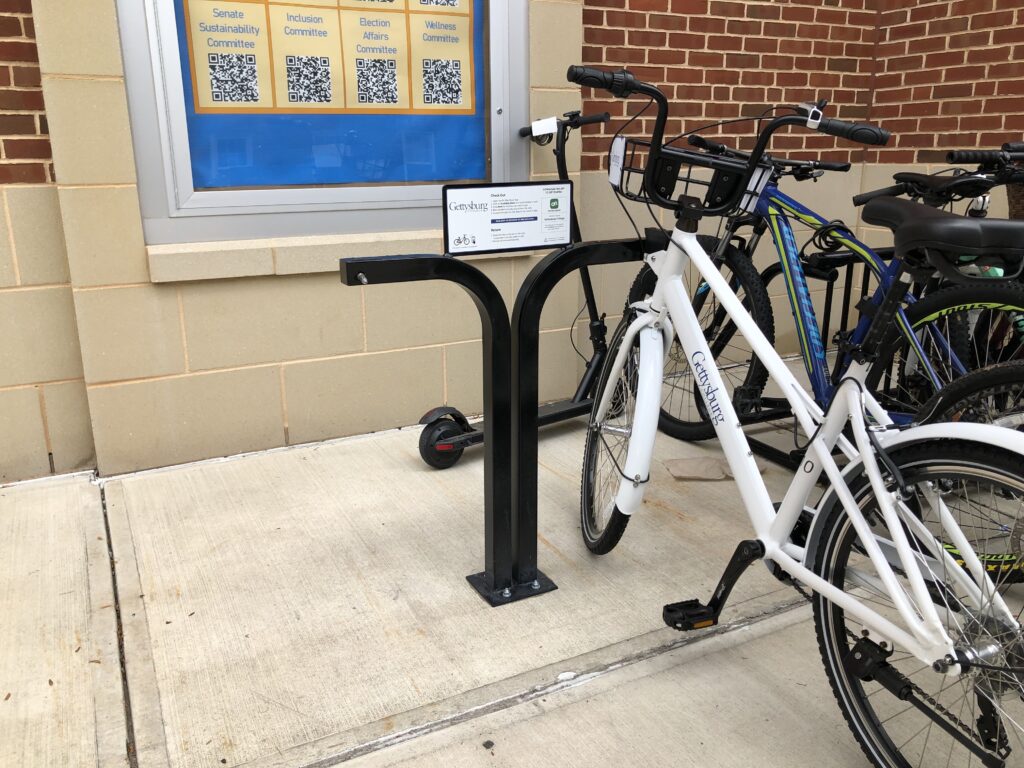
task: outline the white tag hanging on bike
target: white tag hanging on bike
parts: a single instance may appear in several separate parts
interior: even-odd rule
[[[770,178],[772,170],[770,167],[758,166],[751,175],[750,180],[744,193],[739,208],[748,213],[753,213],[760,195]]]
[[[611,146],[609,158],[609,182],[614,189],[621,190],[622,174],[624,160],[626,141],[625,137],[620,135],[615,137]]]
[[[534,138],[538,137],[552,135],[557,132],[557,119],[553,117],[536,120],[531,123],[531,133]]]

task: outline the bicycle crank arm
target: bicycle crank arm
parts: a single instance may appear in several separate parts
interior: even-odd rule
[[[758,540],[743,540],[738,546],[724,572],[709,602],[705,605],[694,599],[666,605],[663,609],[663,619],[669,627],[682,631],[686,631],[710,627],[718,624],[718,619],[733,588],[741,576],[752,563],[762,558],[765,553],[765,546]]]

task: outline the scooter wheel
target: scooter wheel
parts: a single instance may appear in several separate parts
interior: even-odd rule
[[[454,420],[445,418],[426,425],[422,431],[419,440],[419,450],[421,457],[426,464],[437,469],[445,469],[449,468],[459,461],[463,453],[463,448],[441,451],[437,449],[437,444],[442,441],[462,434],[463,430]]]

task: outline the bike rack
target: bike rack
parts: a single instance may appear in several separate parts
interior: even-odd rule
[[[558,587],[537,568],[537,515],[538,359],[540,314],[551,291],[562,278],[581,267],[643,260],[642,240],[612,240],[572,245],[549,254],[530,271],[517,296],[511,325],[504,300],[495,285],[475,266],[447,255],[422,254],[340,259],[341,283],[352,286],[432,280],[446,280],[460,285],[472,297],[481,318],[483,345],[485,569],[466,578],[476,591],[493,607],[552,591]]]
[[[525,279],[517,295],[512,318],[512,458],[514,527],[517,547],[516,568],[521,578],[528,578],[536,569],[539,400],[539,340],[540,320],[543,307],[551,292],[561,279],[581,267],[644,260],[643,241],[625,240],[576,244],[551,253],[535,266]],[[582,408],[579,414],[590,413],[590,400],[566,407]]]

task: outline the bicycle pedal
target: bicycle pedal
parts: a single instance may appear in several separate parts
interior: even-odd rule
[[[701,603],[695,599],[665,605],[663,609],[663,619],[668,627],[681,631],[688,631],[710,627],[718,624],[718,616],[712,608]]]

